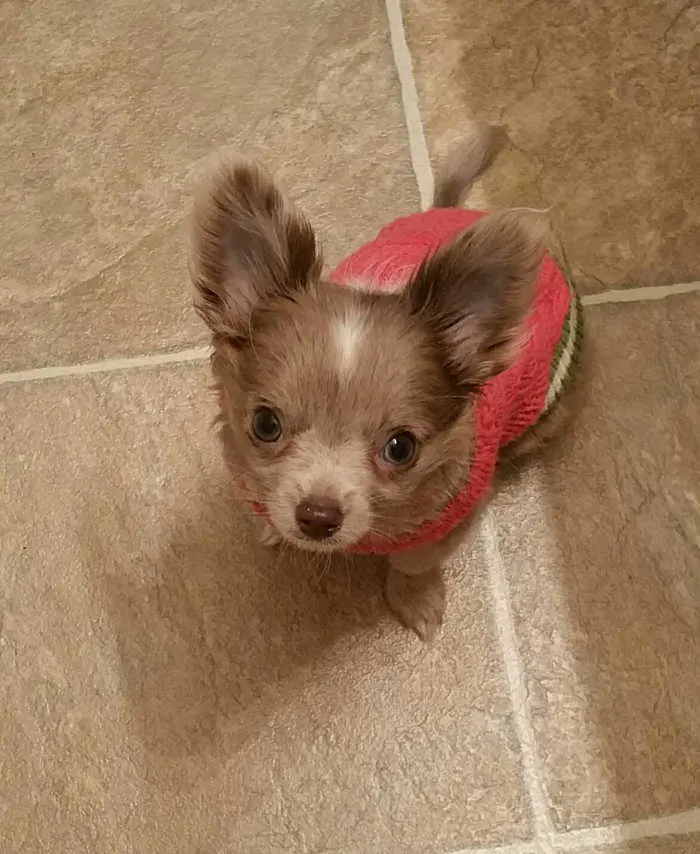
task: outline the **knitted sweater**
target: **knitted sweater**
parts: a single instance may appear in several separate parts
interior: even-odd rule
[[[582,330],[582,316],[578,297],[552,259],[545,255],[538,274],[538,286],[532,309],[526,321],[528,333],[517,360],[507,369],[487,382],[480,391],[475,406],[475,443],[467,482],[454,498],[435,516],[413,531],[391,540],[367,536],[348,550],[357,553],[385,553],[421,547],[442,539],[476,507],[491,483],[500,449],[516,439],[551,411],[564,390],[576,362]],[[432,209],[426,212],[398,219],[381,230],[375,239],[344,260],[330,275],[336,282],[363,281],[380,288],[406,281],[428,253],[483,217],[483,212],[458,209]]]

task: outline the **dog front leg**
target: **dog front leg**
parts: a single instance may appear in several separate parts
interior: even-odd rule
[[[482,503],[472,515],[451,531],[446,538],[433,544],[415,549],[389,555],[389,567],[386,581],[385,594],[388,605],[403,625],[412,630],[424,641],[432,640],[443,622],[446,597],[446,589],[443,574],[443,565],[457,549],[472,540],[484,504]]]
[[[426,563],[426,548],[414,551],[399,554],[390,557],[385,589],[387,604],[402,624],[416,633],[421,640],[430,641],[435,635],[442,624],[445,605],[445,585],[441,565]]]

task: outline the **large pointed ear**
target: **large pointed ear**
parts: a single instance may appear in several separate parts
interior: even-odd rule
[[[195,307],[215,334],[226,337],[235,347],[246,341],[253,312],[265,301],[278,296],[291,296],[320,276],[322,262],[313,231],[307,220],[282,195],[267,172],[255,164],[243,161],[222,163],[201,190],[194,206],[191,264],[191,273],[196,290]]]
[[[446,364],[464,390],[476,389],[487,380],[505,369],[516,356],[522,339],[523,323],[530,309],[535,294],[538,269],[543,253],[543,243],[549,227],[543,215],[514,211],[506,211],[485,216],[455,239],[427,258],[416,271],[403,293],[409,304],[409,310],[427,326],[442,350]]]

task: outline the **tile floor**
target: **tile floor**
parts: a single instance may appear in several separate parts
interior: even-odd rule
[[[683,0],[491,3],[480,0],[213,0],[108,0],[97,13],[87,0],[9,0],[0,7],[0,159],[2,171],[0,259],[0,849],[7,854],[89,852],[236,854],[443,854],[450,852],[685,854],[700,851],[700,331],[700,7]],[[591,403],[570,435],[539,462],[507,477],[473,547],[453,561],[447,622],[436,643],[425,647],[387,618],[381,598],[381,567],[371,561],[323,566],[262,551],[232,504],[212,431],[205,334],[190,308],[183,227],[191,186],[212,151],[227,145],[263,156],[314,219],[331,263],[395,215],[416,210],[430,192],[430,163],[471,116],[504,120],[515,143],[474,194],[486,205],[552,205],[560,256],[588,299],[588,337],[595,364]]]

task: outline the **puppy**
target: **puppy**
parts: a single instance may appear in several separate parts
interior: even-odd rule
[[[320,249],[310,224],[259,166],[241,161],[224,163],[205,186],[195,206],[192,264],[196,308],[213,333],[212,367],[219,395],[224,456],[238,493],[256,515],[265,543],[283,542],[317,552],[371,552],[389,555],[386,600],[399,619],[424,639],[431,639],[442,620],[445,597],[441,566],[465,534],[487,492],[499,456],[552,430],[551,414],[564,392],[576,358],[580,335],[580,308],[575,294],[541,246],[545,230],[540,220],[515,211],[486,214],[457,207],[472,182],[492,161],[506,140],[503,129],[479,124],[471,138],[446,162],[431,211],[398,219],[326,277]]]

